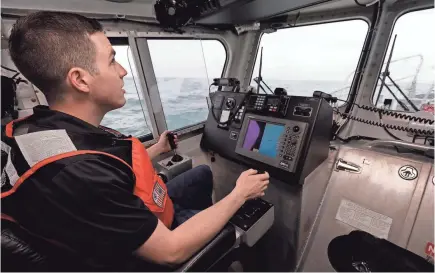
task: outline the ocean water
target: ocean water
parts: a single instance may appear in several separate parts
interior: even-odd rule
[[[199,78],[158,78],[157,81],[168,128],[172,130],[197,123],[206,120],[208,113],[207,99],[209,91],[209,82],[211,83],[213,79]],[[127,135],[140,136],[151,133],[151,125],[143,98],[141,92],[137,92],[133,79],[126,77],[124,80],[126,103],[122,108],[109,112],[102,121],[102,125],[110,127],[119,131]],[[328,93],[332,93],[340,99],[346,100],[349,92],[349,83],[330,81],[300,81],[278,80],[266,80],[266,82],[272,90],[277,87],[282,87],[286,89],[289,95],[306,96],[311,96],[315,90],[320,90]],[[420,98],[420,96],[433,101],[433,86],[429,84],[418,84],[416,95],[413,100],[419,107],[423,102]],[[381,103],[386,98],[393,97],[384,90],[381,96]],[[432,90],[429,94],[429,98],[427,95],[429,90]],[[250,84],[256,86],[254,82]]]

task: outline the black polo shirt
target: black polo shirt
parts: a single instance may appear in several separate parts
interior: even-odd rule
[[[56,241],[72,249],[93,263],[102,264],[118,263],[128,257],[150,237],[157,225],[157,218],[144,204],[142,200],[133,194],[135,179],[134,173],[128,167],[117,160],[106,156],[86,154],[67,158],[57,161],[41,168],[21,185],[16,192],[2,201],[2,211],[9,214],[23,226],[34,233]],[[18,131],[23,128],[30,133],[44,130],[65,129],[75,145],[79,149],[96,149],[131,159],[131,141],[123,140],[126,136],[116,135],[67,114],[51,110],[47,107],[39,106],[34,108],[34,114],[21,125]]]

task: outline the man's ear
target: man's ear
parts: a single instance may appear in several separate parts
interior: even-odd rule
[[[78,91],[82,92],[87,93],[90,91],[90,86],[92,77],[91,76],[89,72],[81,68],[76,67],[72,67],[69,71],[67,75],[67,81],[68,85],[69,85]]]

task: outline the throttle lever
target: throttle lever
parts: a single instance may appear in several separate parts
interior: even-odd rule
[[[175,142],[175,134],[171,132],[168,132],[167,135],[168,140],[172,150],[174,150],[174,155],[171,160],[171,161],[175,162],[179,162],[183,160],[183,157],[179,155],[178,155],[176,150],[177,146]]]
[[[172,132],[168,132],[167,135],[167,136],[171,149],[174,150],[178,147],[177,146],[175,142],[175,136]]]

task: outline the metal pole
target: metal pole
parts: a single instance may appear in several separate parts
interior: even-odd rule
[[[400,88],[388,74],[388,77],[390,80],[399,91],[409,104],[411,105],[414,110],[414,111],[418,111],[418,109],[415,105],[404,93]]]
[[[383,79],[382,77],[381,83],[380,90],[379,90],[377,98],[375,102],[375,106],[377,105],[382,91],[383,87],[384,86],[386,77],[388,76],[390,72],[389,71],[389,67],[392,57],[394,49],[397,36],[397,34],[396,34],[393,41],[392,47],[390,53],[389,58],[386,65],[385,70],[383,74]]]
[[[400,100],[398,98],[394,93],[389,87],[390,86],[386,85],[385,86],[387,89],[391,94],[394,98],[400,105],[405,111],[409,111],[409,108]]]

